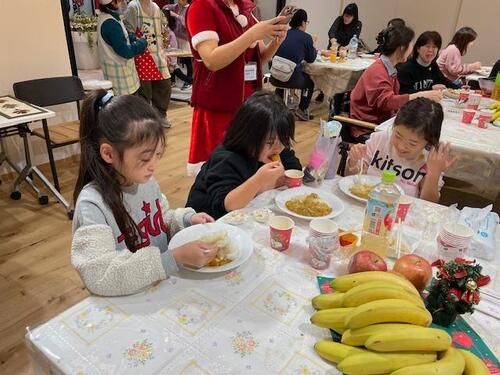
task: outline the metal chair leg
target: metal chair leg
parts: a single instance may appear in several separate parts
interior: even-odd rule
[[[45,140],[49,159],[52,174],[54,183],[54,186],[57,191],[60,192],[60,187],[54,158],[53,153],[53,149],[50,140],[50,134],[48,128],[47,122],[48,121],[44,120],[42,122]]]

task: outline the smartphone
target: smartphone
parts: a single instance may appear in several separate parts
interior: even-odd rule
[[[293,5],[285,5],[283,9],[281,11],[278,16],[284,16],[285,18],[284,20],[279,23],[283,24],[288,24],[295,13],[297,12],[298,8],[297,6]]]

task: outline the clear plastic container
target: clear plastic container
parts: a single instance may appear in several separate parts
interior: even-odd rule
[[[354,34],[349,43],[348,50],[348,59],[353,59],[357,58],[357,53],[359,41],[356,35],[355,36]]]
[[[382,257],[387,257],[388,251],[390,244],[391,231],[395,222],[396,212],[397,205],[401,194],[394,182],[396,178],[396,172],[385,170],[382,174],[382,182],[373,187],[369,194],[363,225],[363,229],[361,243],[362,250],[369,250],[378,254]]]

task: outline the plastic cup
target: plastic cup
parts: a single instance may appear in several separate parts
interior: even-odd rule
[[[412,200],[409,196],[405,195],[401,195],[401,196],[398,202],[396,214],[396,222],[401,221],[403,223],[410,209],[411,205],[413,201]]]
[[[465,109],[463,110],[462,119],[462,123],[467,124],[471,124],[472,121],[475,115],[476,111],[471,109]]]
[[[482,96],[480,94],[472,93],[470,95],[469,93],[469,98],[467,102],[467,109],[471,109],[476,110],[480,107],[479,106]]]
[[[274,216],[269,219],[270,231],[270,244],[272,248],[278,251],[284,251],[288,249],[290,244],[291,237],[292,231],[294,227],[294,222],[291,218],[284,216]]]
[[[292,169],[290,170],[286,170],[285,173],[286,181],[287,185],[289,188],[298,187],[302,185],[303,184],[303,180],[304,174],[301,170],[296,170]]]

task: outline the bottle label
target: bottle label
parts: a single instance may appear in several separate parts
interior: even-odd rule
[[[367,202],[366,216],[365,223],[365,231],[375,235],[384,235],[391,230],[394,221],[395,209],[395,204],[388,203],[380,200],[374,199],[369,199]]]

